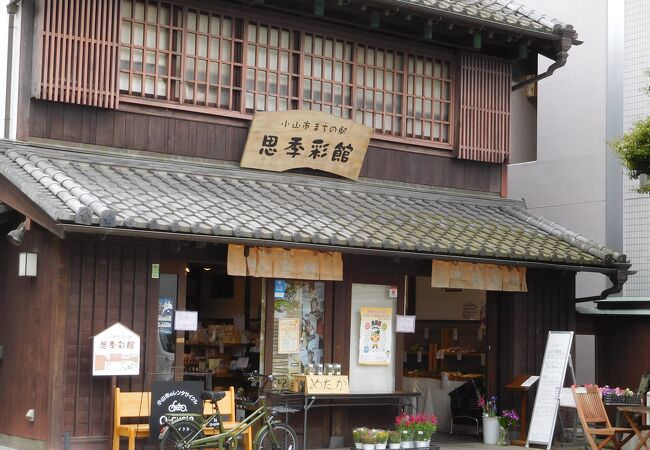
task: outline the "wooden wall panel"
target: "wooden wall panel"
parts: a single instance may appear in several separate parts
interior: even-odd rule
[[[3,347],[3,359],[0,363],[0,402],[4,407],[0,417],[0,433],[45,442],[45,448],[56,448],[47,444],[50,438],[51,426],[60,415],[59,400],[56,396],[59,391],[54,381],[60,369],[62,347],[58,343],[63,340],[56,328],[60,318],[57,309],[60,305],[61,286],[65,287],[65,263],[62,259],[59,239],[32,222],[32,229],[26,233],[23,243],[20,247],[11,246],[5,238],[0,240],[0,336],[0,343]],[[18,277],[18,254],[24,251],[38,253],[38,273],[36,277]],[[30,424],[25,418],[25,413],[32,407],[35,411],[36,422]],[[14,223],[10,228],[2,228],[0,232],[3,236],[18,224]]]
[[[460,94],[460,135],[458,151],[458,158],[497,163],[507,162],[510,150],[510,113],[511,63],[503,60],[474,54],[461,54]]]
[[[198,121],[172,116],[162,116],[33,100],[31,105],[30,132],[32,137],[78,143],[139,150],[159,153],[238,162],[241,157],[247,134],[247,127],[219,122]],[[376,179],[495,193],[501,193],[501,166],[497,164],[464,160],[436,154],[416,153],[380,147],[378,143],[373,143],[368,150],[361,172],[361,176]]]
[[[489,389],[490,393],[495,393],[503,400],[499,408],[518,407],[511,392],[505,390],[504,386],[517,375],[538,374],[541,368],[548,332],[555,331],[575,330],[575,273],[554,270],[528,269],[527,274],[528,293],[487,292],[487,318],[489,343],[492,349],[488,355]],[[533,398],[531,394],[529,401],[531,408]]]
[[[65,405],[63,430],[71,433],[75,438],[98,437],[107,438],[110,434],[110,398],[111,392],[110,377],[92,377],[92,337],[118,321],[139,334],[142,345],[141,376],[118,377],[118,386],[125,390],[139,391],[151,384],[152,377],[145,374],[152,372],[155,364],[155,339],[150,338],[155,331],[155,319],[151,317],[156,312],[157,287],[150,282],[149,271],[152,261],[159,259],[157,247],[124,243],[112,243],[97,241],[70,241],[68,249],[70,286],[68,295],[64,389]]]
[[[602,385],[629,387],[636,391],[642,374],[650,371],[650,354],[647,350],[650,346],[650,317],[646,316],[610,317],[599,317],[594,319],[597,351],[597,366],[596,383]]]
[[[33,97],[47,100],[108,108],[115,108],[119,103],[117,82],[118,62],[118,44],[119,2],[111,0],[52,0],[39,2],[37,22],[37,48],[40,58],[34,58],[33,79]]]

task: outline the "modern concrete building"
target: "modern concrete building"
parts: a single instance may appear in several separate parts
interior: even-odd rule
[[[560,17],[565,17],[579,29],[583,44],[573,49],[570,55],[571,63],[537,84],[537,92],[523,89],[514,93],[512,103],[512,156],[508,176],[510,198],[526,199],[528,208],[552,221],[556,221],[628,254],[635,270],[640,270],[640,261],[636,254],[623,246],[623,210],[622,201],[623,177],[620,164],[606,143],[623,132],[623,2],[614,0],[556,2],[545,0],[532,0],[526,5]],[[605,279],[588,274],[579,274],[576,297],[598,296],[607,286]],[[538,72],[542,73],[551,62],[540,56]],[[639,19],[639,33],[643,21]]]
[[[650,2],[643,0],[625,0],[625,71],[624,104],[624,126],[627,131],[636,121],[650,115],[650,96],[642,89],[650,85],[650,77],[645,74],[650,68],[650,49],[647,44],[650,34],[650,30],[647,25],[650,18]],[[638,273],[630,278],[624,289],[625,296],[648,296],[650,292],[650,196],[637,194],[634,189],[638,187],[638,181],[626,178],[624,185],[623,209],[624,251],[634,263],[633,269]]]

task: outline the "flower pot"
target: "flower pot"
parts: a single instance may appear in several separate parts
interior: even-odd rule
[[[499,429],[499,433],[497,443],[497,445],[502,446],[508,446],[510,445],[509,432],[508,428],[504,428],[500,426]]]
[[[402,441],[401,444],[401,448],[410,449],[415,447],[415,442],[413,441]]]
[[[500,428],[497,416],[483,416],[482,420],[483,426],[483,440],[484,444],[493,445],[497,443],[499,435],[499,428]]]
[[[387,444],[385,443],[379,443],[375,444],[375,449],[378,450],[385,450],[387,446]]]
[[[428,448],[429,446],[430,441],[428,440],[416,440],[415,443],[416,448]]]
[[[401,447],[401,442],[399,443],[389,443],[389,449],[394,450],[400,449]]]
[[[361,449],[363,448],[363,444],[360,442],[355,442],[354,444],[356,449]]]
[[[375,444],[362,444],[363,446],[363,450],[375,450]]]

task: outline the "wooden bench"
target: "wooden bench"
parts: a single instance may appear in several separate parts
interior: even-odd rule
[[[121,437],[128,437],[128,450],[135,450],[135,440],[138,438],[148,438],[150,433],[149,424],[151,397],[151,392],[122,392],[116,386],[114,396],[114,415],[113,450],[119,450]],[[123,419],[145,419],[147,423],[122,423]]]

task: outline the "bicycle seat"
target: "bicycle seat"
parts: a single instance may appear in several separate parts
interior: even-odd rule
[[[215,403],[222,399],[226,396],[225,392],[216,391],[218,392],[208,391],[204,391],[202,394],[202,398],[205,400],[210,400],[210,401]]]

